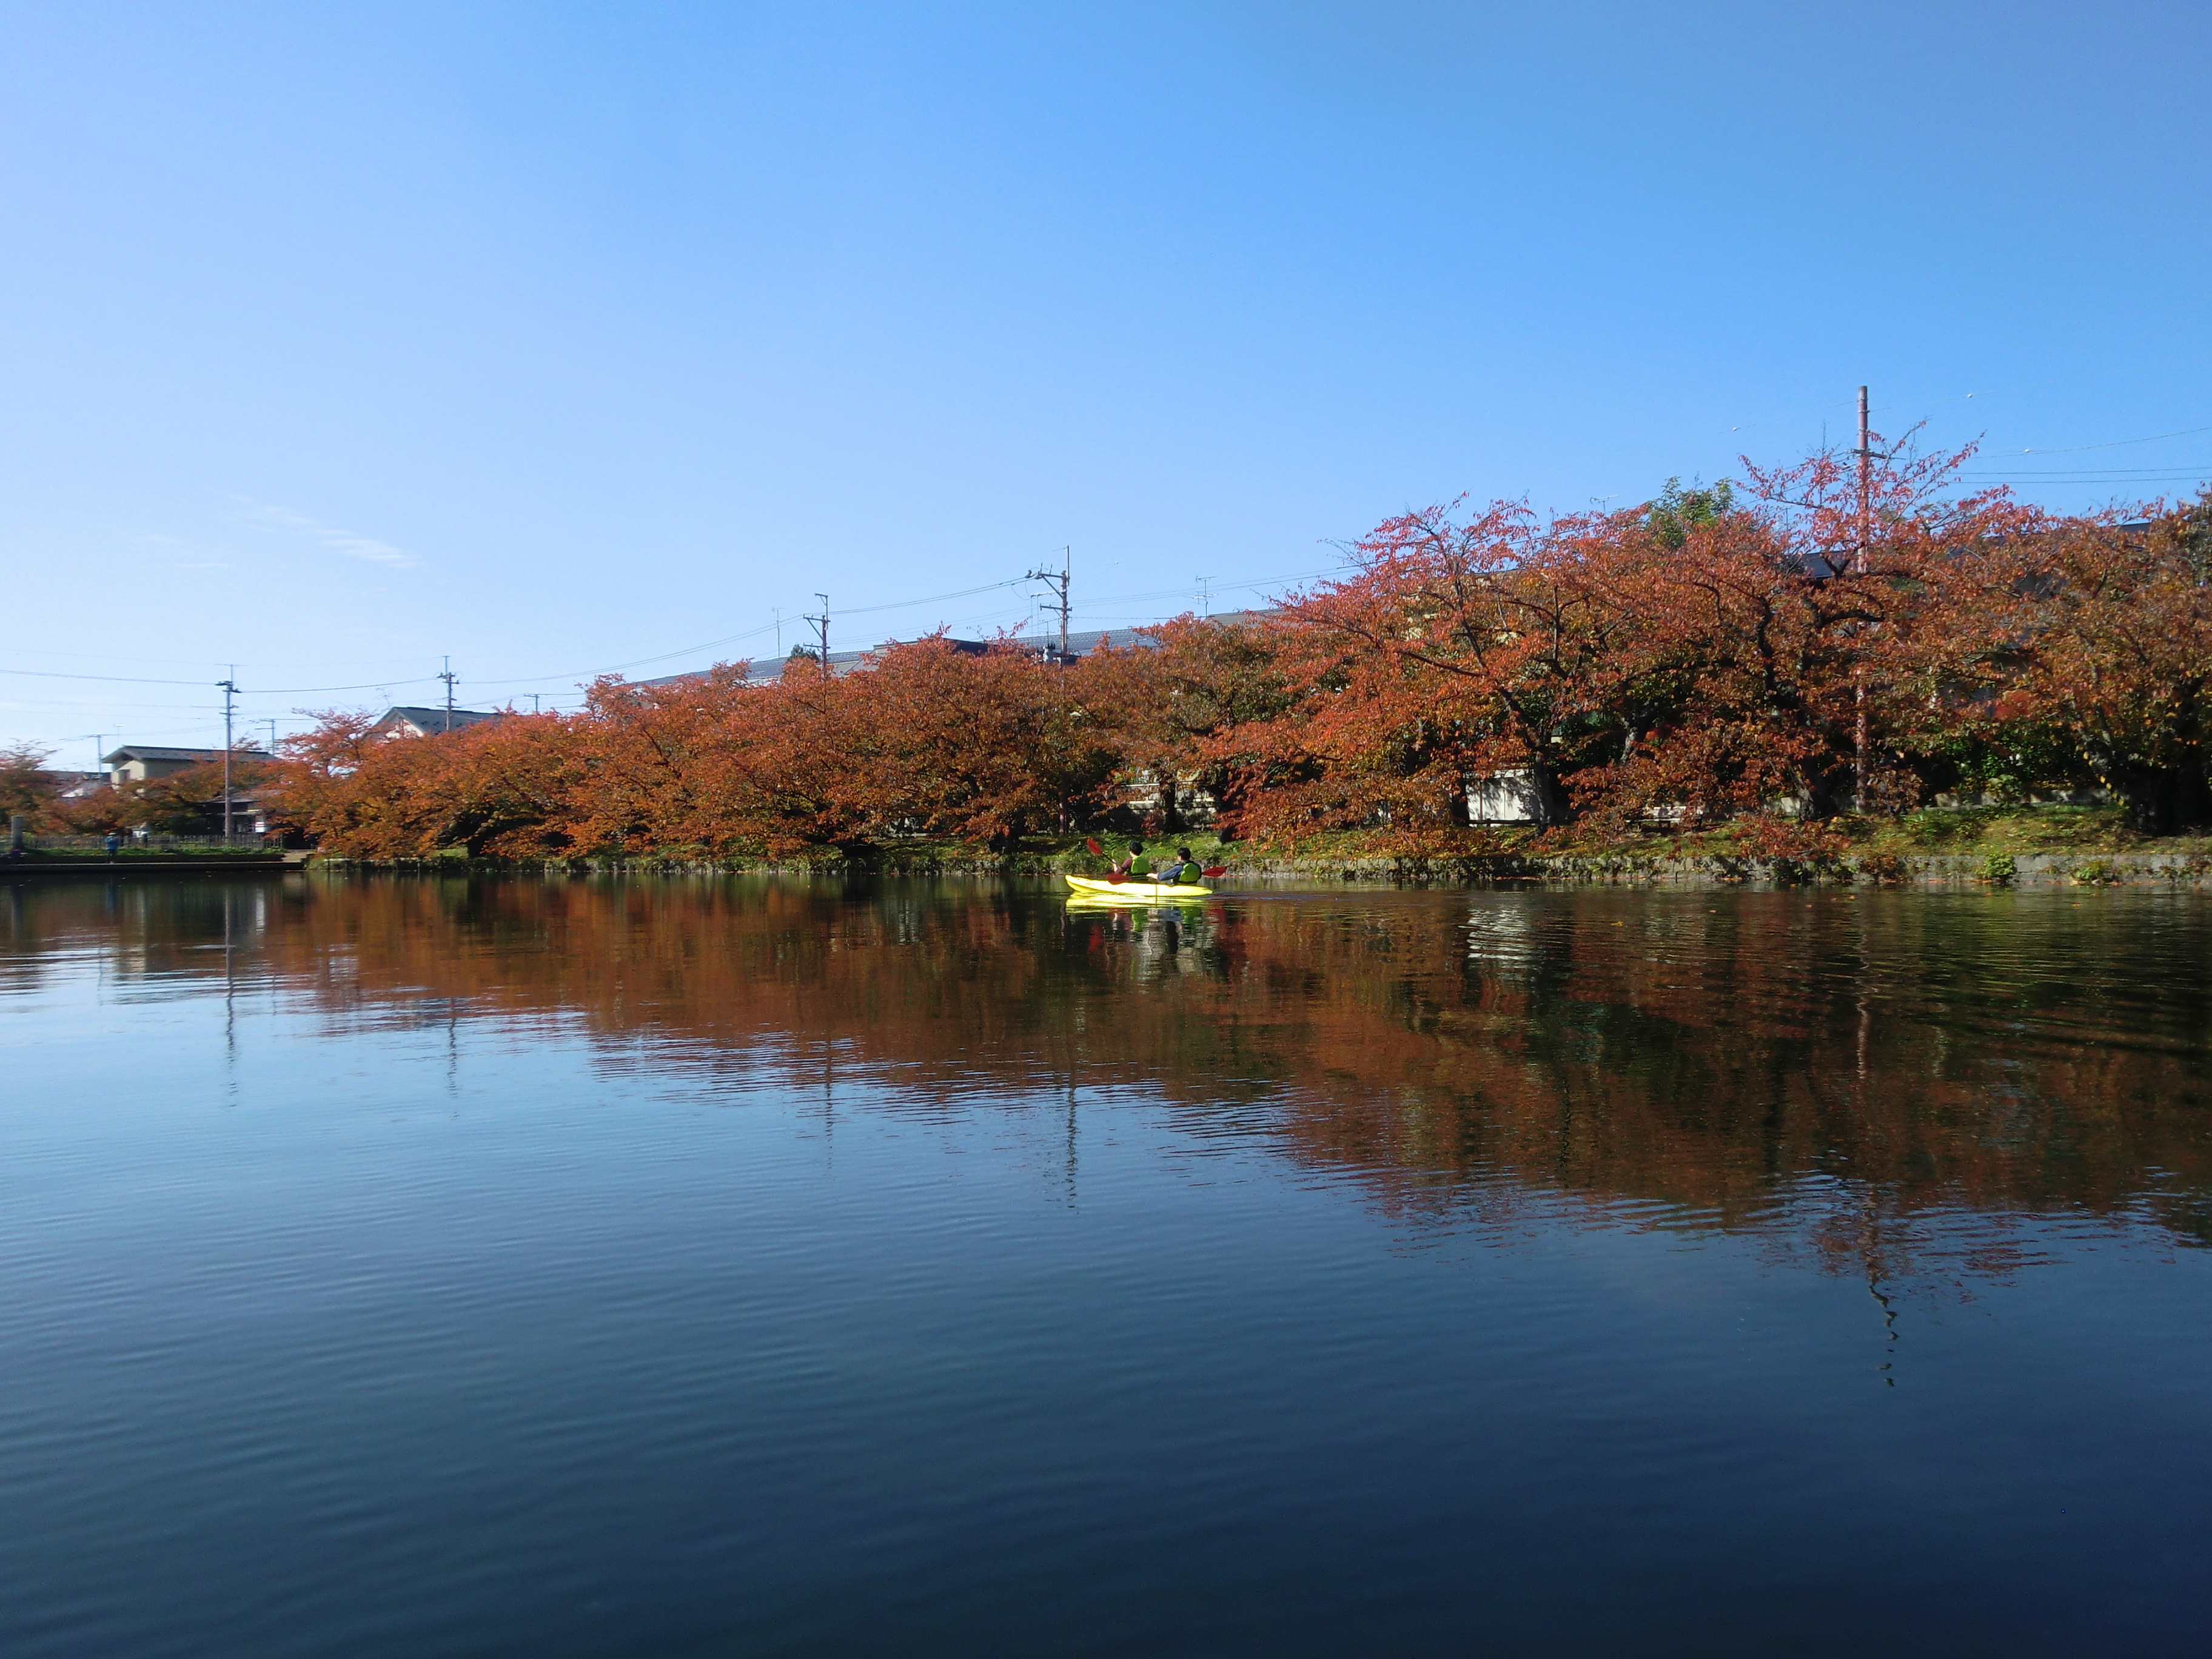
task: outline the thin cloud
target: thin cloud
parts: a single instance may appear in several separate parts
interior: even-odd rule
[[[334,551],[356,558],[395,568],[414,568],[420,562],[415,556],[380,540],[325,524],[283,507],[240,498],[248,517],[269,527],[306,536]]]

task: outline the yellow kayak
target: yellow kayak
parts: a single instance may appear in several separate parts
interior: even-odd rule
[[[1212,896],[1212,890],[1202,885],[1144,880],[1128,880],[1116,883],[1100,878],[1066,875],[1064,879],[1076,893],[1089,897],[1139,902]]]

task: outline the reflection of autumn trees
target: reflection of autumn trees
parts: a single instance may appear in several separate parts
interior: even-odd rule
[[[24,973],[55,944],[97,945],[131,970],[218,974],[222,954],[190,948],[230,930],[233,971],[274,982],[340,1022],[409,1016],[428,1000],[477,1018],[555,1021],[608,1047],[608,1062],[799,1066],[831,1053],[839,1073],[936,1100],[1026,1099],[1121,1085],[1166,1102],[1190,1128],[1258,1136],[1303,1163],[1349,1175],[1409,1215],[1537,1195],[1567,1203],[1638,1204],[1791,1239],[1859,1267],[1911,1246],[1918,1218],[1947,1212],[2151,1218],[2176,1237],[2212,1241],[2212,1115],[2204,1080],[2203,922],[2193,910],[2137,903],[1835,895],[1358,895],[1223,901],[1189,914],[1073,913],[1044,894],[908,884],[872,892],[748,881],[400,881],[130,890],[112,916],[92,893],[37,892],[15,900],[7,963]]]

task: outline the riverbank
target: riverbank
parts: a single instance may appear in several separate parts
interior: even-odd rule
[[[1895,817],[1832,820],[1829,847],[1781,854],[1761,849],[1736,825],[1694,835],[1650,834],[1632,838],[1565,840],[1520,828],[1471,833],[1464,847],[1419,853],[1391,847],[1380,835],[1335,835],[1290,851],[1221,840],[1207,830],[1158,837],[1157,848],[1188,847],[1201,863],[1227,866],[1224,884],[1344,883],[1432,886],[1497,883],[1674,886],[1797,885],[2212,886],[2212,836],[2152,838],[2131,831],[2115,806],[2039,806],[1926,810]],[[433,860],[378,864],[316,858],[319,867],[451,872],[534,869],[591,872],[861,874],[991,877],[1103,873],[1106,860],[1087,850],[1083,836],[1036,838],[1002,854],[949,842],[912,841],[777,860],[720,859],[681,848],[659,855],[597,855],[539,862],[471,860],[462,848]]]
[[[161,850],[129,849],[112,854],[70,849],[27,849],[18,856],[0,858],[0,880],[62,878],[118,879],[281,872],[302,867],[312,855],[303,852],[239,850],[195,854]]]

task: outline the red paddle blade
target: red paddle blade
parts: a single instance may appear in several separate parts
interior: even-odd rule
[[[1086,837],[1084,843],[1088,851],[1096,855],[1103,856],[1103,850],[1100,844],[1095,838]]]
[[[1217,878],[1226,873],[1226,866],[1216,866],[1203,869],[1202,875],[1206,878]]]
[[[1111,883],[1118,884],[1125,883],[1130,878],[1125,873],[1109,872],[1106,878]]]

